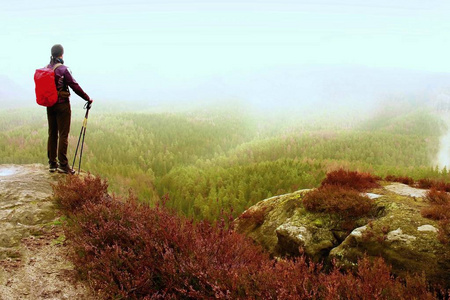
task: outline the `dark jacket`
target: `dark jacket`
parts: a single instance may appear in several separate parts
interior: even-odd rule
[[[88,102],[91,98],[86,94],[73,77],[70,71],[67,66],[61,64],[55,71],[55,80],[56,86],[58,91],[64,91],[59,93],[57,103],[61,103],[68,102],[70,97],[69,87],[79,96]],[[56,63],[52,63],[47,66],[52,69]]]

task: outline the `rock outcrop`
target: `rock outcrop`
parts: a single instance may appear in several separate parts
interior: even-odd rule
[[[371,190],[368,196],[374,199],[375,204],[373,210],[369,216],[355,220],[349,223],[342,220],[339,216],[322,213],[313,213],[306,210],[302,204],[302,196],[309,191],[304,190],[263,200],[250,208],[237,219],[234,224],[237,231],[246,234],[269,251],[275,256],[296,256],[303,253],[315,261],[322,261],[326,263],[334,259],[343,267],[352,267],[361,258],[365,255],[377,257],[382,256],[393,268],[394,274],[403,275],[407,273],[424,272],[430,281],[450,286],[450,245],[442,244],[438,239],[438,230],[439,226],[436,221],[424,218],[420,214],[421,208],[427,205],[422,198],[426,191],[412,188],[398,183],[388,184],[383,187]]]
[[[87,288],[81,284],[76,284],[74,279],[75,272],[72,265],[66,258],[67,249],[63,245],[64,237],[53,201],[51,183],[56,183],[58,177],[66,175],[50,174],[45,166],[38,164],[33,165],[0,165],[0,299],[91,299]]]

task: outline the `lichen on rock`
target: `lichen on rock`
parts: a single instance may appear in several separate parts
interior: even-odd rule
[[[62,233],[62,229],[52,225],[58,217],[56,208],[54,204],[51,183],[56,183],[57,179],[65,175],[49,173],[46,167],[40,164],[31,165],[0,165],[0,299],[94,299],[84,284],[73,285],[76,271],[66,257],[66,249],[60,244],[53,244],[52,240],[58,238]]]
[[[341,228],[344,224],[338,215],[333,215],[320,212],[315,213],[306,210],[302,205],[302,198],[309,190],[304,190],[264,200],[250,209],[260,209],[265,206],[270,206],[270,213],[266,214],[258,228],[240,218],[236,219],[234,225],[236,230],[247,235],[271,252],[273,256],[292,256],[304,254],[314,260],[328,262],[335,260],[338,265],[344,268],[352,268],[363,256],[383,257],[387,263],[391,264],[393,273],[404,277],[408,273],[420,273],[424,271],[429,281],[450,286],[450,245],[441,243],[438,239],[437,231],[439,227],[436,221],[424,218],[420,213],[421,208],[427,205],[419,196],[424,195],[423,190],[416,189],[393,183],[371,190],[371,194],[380,195],[372,198],[375,204],[370,215],[356,219],[351,222],[352,227]]]
[[[425,225],[420,226],[416,229],[420,232],[433,232],[437,233],[438,231],[439,230],[435,227],[431,225],[427,224]]]

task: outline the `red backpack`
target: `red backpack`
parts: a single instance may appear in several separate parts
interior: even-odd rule
[[[58,98],[58,92],[56,86],[55,79],[55,75],[54,73],[57,68],[63,64],[56,63],[52,69],[47,67],[39,69],[36,69],[34,76],[35,86],[36,100],[37,104],[48,107],[53,106],[57,102]]]

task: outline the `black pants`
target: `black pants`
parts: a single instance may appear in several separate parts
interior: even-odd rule
[[[58,103],[51,107],[47,107],[48,129],[48,147],[47,145],[49,164],[52,166],[56,166],[58,158],[59,165],[64,167],[68,165],[67,151],[68,147],[68,136],[70,131],[71,115],[71,111],[70,102],[66,102],[64,103]]]

